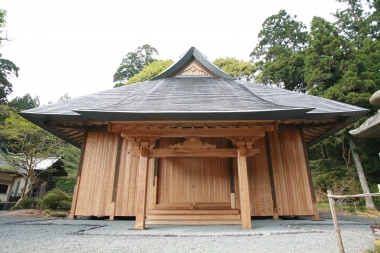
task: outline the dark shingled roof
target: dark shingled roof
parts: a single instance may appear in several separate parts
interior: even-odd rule
[[[175,63],[167,70],[152,80],[111,89],[29,110],[20,113],[23,117],[44,128],[56,135],[78,146],[79,145],[56,129],[43,122],[50,121],[84,122],[95,121],[174,121],[185,120],[190,121],[209,120],[272,120],[303,119],[308,120],[334,118],[344,119],[335,127],[309,143],[311,145],[341,129],[366,114],[368,110],[359,107],[317,97],[251,82],[240,81],[229,77],[201,77],[193,76],[164,78],[179,69],[182,65]],[[194,56],[200,62],[211,69],[213,73],[219,74],[224,73],[208,61],[198,50],[192,47],[179,61],[184,58],[189,59]],[[180,64],[185,64],[188,60],[184,61]]]

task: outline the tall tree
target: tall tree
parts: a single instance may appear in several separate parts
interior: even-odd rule
[[[238,60],[234,58],[225,57],[227,58],[218,58],[213,61],[214,64],[228,74],[238,79],[239,80],[243,80],[250,81],[254,79],[254,73],[256,72],[257,68],[253,63]]]
[[[7,102],[7,96],[11,94],[13,91],[13,87],[9,80],[8,81],[9,77],[13,75],[17,77],[18,75],[19,68],[11,61],[6,59],[3,59],[1,53],[0,55],[0,104],[8,103]],[[6,11],[2,9],[0,9],[0,28],[6,27]],[[7,36],[3,36],[4,30],[0,29],[0,47],[2,46],[3,42],[9,40]]]
[[[302,50],[307,46],[307,35],[306,26],[301,22],[295,21],[296,15],[293,19],[285,10],[280,10],[278,14],[270,16],[264,22],[258,36],[259,42],[255,47],[251,53],[252,61],[256,63],[260,72],[256,79],[265,84],[276,85],[285,89],[305,92],[304,71],[304,56]]]
[[[130,78],[141,71],[147,65],[155,60],[153,57],[158,54],[158,51],[153,47],[147,44],[137,48],[134,52],[130,52],[123,58],[121,63],[119,67],[113,77],[114,82],[116,87],[124,85],[128,80]]]
[[[376,7],[379,1],[366,1],[371,4],[372,12],[365,12],[361,0],[338,0],[338,2],[345,3],[348,7],[343,10],[337,10],[334,15],[337,22],[331,23],[319,17],[314,17],[312,21],[306,60],[306,73],[305,78],[310,94],[320,96],[331,99],[372,109],[372,115],[376,110],[370,105],[369,100],[371,94],[380,89],[380,64],[378,60],[380,56],[380,44],[377,38],[379,31],[374,29],[378,24],[378,11]],[[360,140],[360,145],[356,146],[351,137],[347,136],[346,140],[343,145],[349,147],[353,156],[358,172],[359,177],[362,184],[363,192],[368,192],[368,187],[366,180],[362,180],[365,171],[371,171],[370,164],[373,165],[374,161],[378,159],[378,150],[373,149],[373,143],[377,143],[379,147],[380,142],[375,140]],[[371,210],[374,206],[371,198],[366,198],[366,205]],[[360,162],[358,153],[360,155],[362,163]],[[361,169],[363,163],[364,171]],[[378,174],[375,178],[379,178]]]
[[[13,99],[12,99],[10,103],[9,103],[11,107],[13,107],[19,112],[30,109],[34,108],[39,107],[40,103],[38,95],[34,97],[36,98],[32,98],[29,93],[28,93],[21,97],[16,97]]]

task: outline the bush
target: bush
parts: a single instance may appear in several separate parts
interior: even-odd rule
[[[63,209],[70,209],[71,205],[71,198],[68,194],[64,192],[60,189],[58,188],[56,188],[50,191],[44,196],[42,201],[46,207],[54,209],[62,208]]]
[[[14,206],[10,208],[10,211],[14,211],[23,209],[24,208],[20,205],[16,205],[18,206]]]
[[[27,197],[23,199],[22,199],[18,205],[11,208],[12,212],[14,210],[27,209],[31,209],[35,208],[40,209],[42,208],[42,201],[38,199],[34,198]]]
[[[63,212],[53,212],[49,214],[51,215],[49,216],[54,217],[67,217],[67,213]]]

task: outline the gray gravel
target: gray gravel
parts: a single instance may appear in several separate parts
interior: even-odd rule
[[[270,219],[252,220],[253,230],[242,230],[239,225],[193,226],[169,226],[149,225],[147,230],[134,230],[134,221],[120,220],[111,221],[105,220],[79,220],[57,219],[52,220],[8,217],[0,215],[0,252],[339,252],[332,220],[326,215],[319,221],[313,221],[308,218],[283,220],[274,220]],[[373,249],[373,237],[370,230],[371,221],[364,217],[356,217],[349,219],[342,216],[339,220],[344,245],[346,252],[359,252],[360,250]]]

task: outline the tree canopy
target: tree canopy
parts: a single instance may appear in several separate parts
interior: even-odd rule
[[[13,87],[9,80],[9,77],[15,75],[17,78],[19,69],[12,61],[5,59],[3,59],[1,53],[0,55],[0,104],[3,104],[7,102],[7,96],[11,94],[13,91]],[[0,9],[0,28],[2,28],[6,26],[6,11],[2,9]],[[4,31],[0,29],[0,47],[2,46],[3,42],[8,40],[7,36],[3,36]]]
[[[19,112],[30,109],[35,108],[40,106],[40,104],[39,97],[37,96],[34,98],[31,97],[29,93],[27,93],[22,97],[18,97],[18,96],[11,100],[11,101],[9,104],[10,106],[15,108],[17,112]]]
[[[130,78],[142,71],[144,67],[155,60],[153,57],[158,54],[158,51],[153,47],[147,44],[137,48],[134,52],[130,52],[123,58],[121,63],[119,67],[113,77],[114,82],[116,87],[124,85]]]
[[[273,85],[290,90],[305,92],[304,67],[304,54],[303,50],[307,45],[307,37],[308,33],[304,24],[295,20],[296,16],[293,18],[284,10],[280,10],[278,14],[273,15],[267,18],[264,22],[258,36],[259,41],[253,50],[250,55],[260,71],[256,78],[260,82],[266,84]]]
[[[166,69],[171,65],[173,64],[173,61],[169,59],[170,60],[161,61],[163,60],[157,60],[150,63],[142,69],[142,71],[136,74],[132,77],[126,83],[126,84],[130,84],[149,80],[162,72]]]
[[[258,36],[259,42],[253,50],[250,55],[259,68],[255,79],[265,84],[273,85],[290,90],[298,91],[371,109],[370,116],[377,112],[378,108],[374,108],[369,102],[370,95],[380,89],[380,45],[379,41],[380,31],[380,0],[335,0],[345,5],[345,8],[339,9],[333,12],[334,22],[330,22],[323,18],[315,16],[312,20],[309,32],[303,23],[298,21],[284,10],[266,19]],[[310,148],[311,165],[317,189],[329,189],[338,190],[342,195],[347,191],[358,191],[357,174],[351,160],[351,153],[360,159],[369,182],[373,186],[380,181],[380,173],[374,168],[379,168],[380,162],[378,156],[380,144],[380,140],[374,139],[357,139],[355,144],[345,129],[322,141]],[[346,173],[341,173],[327,165],[326,161]],[[363,122],[365,118],[348,127],[356,127]],[[334,180],[330,180],[333,174]]]
[[[241,61],[238,60],[234,58],[225,57],[227,58],[218,58],[213,61],[214,64],[228,74],[238,79],[239,80],[243,80],[250,81],[254,79],[254,73],[255,73],[257,69],[256,65],[249,62]]]

